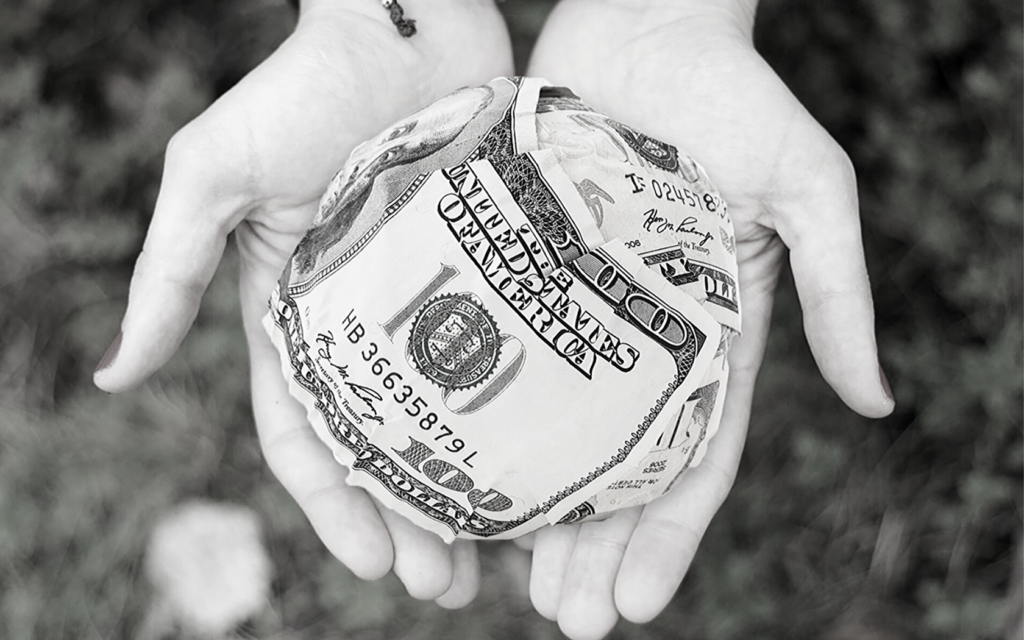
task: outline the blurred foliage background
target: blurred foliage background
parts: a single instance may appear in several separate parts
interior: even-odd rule
[[[894,416],[873,422],[849,412],[819,378],[802,335],[793,283],[783,278],[739,481],[702,543],[697,561],[669,609],[648,626],[620,623],[611,637],[632,640],[663,638],[977,639],[1011,637],[1009,619],[1020,615],[1022,495],[1022,11],[1017,0],[853,0],[763,0],[756,31],[757,46],[804,103],[849,152],[857,169],[882,360],[899,402]],[[231,250],[179,355],[145,387],[119,397],[92,388],[91,371],[117,330],[133,265],[155,200],[164,148],[170,135],[257,64],[289,33],[295,18],[284,0],[168,1],[14,0],[0,6],[0,638],[134,638],[152,600],[142,561],[153,522],[186,498],[201,497],[249,505],[260,514],[275,575],[265,610],[236,630],[245,638],[558,638],[558,628],[532,612],[525,589],[529,557],[508,543],[484,545],[485,580],[480,598],[466,610],[449,613],[409,598],[394,578],[364,584],[330,558],[261,461],[249,408],[247,366],[235,289],[236,263]],[[513,33],[520,71],[552,1],[511,0],[501,5]]]

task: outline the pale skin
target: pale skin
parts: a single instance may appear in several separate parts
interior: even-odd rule
[[[120,346],[110,364],[96,373],[95,384],[108,391],[121,392],[138,384],[164,364],[176,350],[194,320],[203,292],[218,266],[230,232],[234,231],[241,259],[240,292],[244,326],[250,349],[254,417],[267,464],[305,513],[326,547],[358,576],[372,580],[393,571],[415,598],[434,599],[442,606],[459,608],[473,599],[480,578],[475,545],[463,542],[450,546],[376,504],[362,490],[345,485],[346,473],[312,431],[301,406],[289,396],[277,353],[260,325],[268,296],[295,246],[316,214],[318,202],[330,180],[357,144],[380,133],[385,127],[460,87],[484,84],[492,78],[513,73],[506,25],[491,0],[432,0],[430,11],[417,12],[418,35],[402,39],[377,0],[303,0],[299,26],[275,53],[174,137],[166,152],[164,172],[153,219],[132,280]]]
[[[528,72],[570,87],[594,108],[683,149],[699,160],[728,202],[736,231],[744,330],[730,352],[731,377],[722,423],[704,461],[663,497],[645,507],[626,510],[603,522],[544,528],[519,544],[534,551],[530,593],[535,607],[574,640],[604,637],[620,616],[638,623],[652,619],[667,605],[689,567],[703,533],[733,484],[745,438],[754,384],[766,342],[773,295],[779,271],[788,256],[803,310],[806,336],[824,378],[854,411],[873,418],[888,414],[894,406],[878,364],[871,298],[861,243],[855,178],[848,158],[753,49],[751,38],[755,0],[563,0],[551,15],[536,46]],[[240,249],[243,318],[251,352],[254,412],[267,463],[304,511],[328,549],[358,575],[372,580],[393,570],[413,596],[458,608],[474,598],[480,580],[475,546],[461,542],[449,547],[345,484],[345,473],[315,436],[301,408],[288,394],[276,353],[259,324],[269,292],[315,211],[321,193],[353,147],[394,121],[461,86],[479,84],[512,71],[507,32],[490,0],[432,0],[430,12],[405,3],[420,32],[408,41],[400,38],[375,0],[304,0],[299,27],[277,52],[172,139],[153,221],[133,279],[119,350],[95,378],[101,389],[123,391],[146,379],[172,355],[187,332],[232,229]]]

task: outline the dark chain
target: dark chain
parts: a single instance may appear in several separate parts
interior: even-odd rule
[[[404,16],[404,10],[400,5],[398,0],[382,0],[383,7],[388,9],[390,14],[390,18],[401,36],[408,38],[416,33],[415,20],[407,19]]]
[[[391,21],[396,27],[401,36],[408,38],[416,33],[415,20],[405,18],[403,9],[397,0],[382,0],[383,7],[389,11]],[[288,4],[298,13],[300,6],[300,0],[287,0]]]

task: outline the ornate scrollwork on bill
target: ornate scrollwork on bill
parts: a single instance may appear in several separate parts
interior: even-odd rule
[[[290,391],[306,408],[310,425],[350,472],[348,481],[442,538],[513,538],[548,524],[576,522],[660,496],[687,467],[698,463],[718,425],[728,372],[726,351],[740,324],[733,232],[726,205],[698,165],[680,150],[594,112],[570,92],[531,78],[499,78],[483,87],[463,89],[405,119],[358,148],[324,195],[320,212],[280,280],[265,325],[280,353]]]

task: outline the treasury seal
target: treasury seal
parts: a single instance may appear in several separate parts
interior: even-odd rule
[[[655,165],[669,172],[677,172],[679,168],[678,152],[675,147],[650,137],[628,126],[610,119],[608,123],[631,148],[641,157]]]
[[[498,362],[501,340],[497,324],[474,295],[467,293],[439,295],[427,301],[414,319],[407,348],[408,357],[415,368],[429,380],[440,387],[451,391],[470,388],[486,380],[494,370]]]

